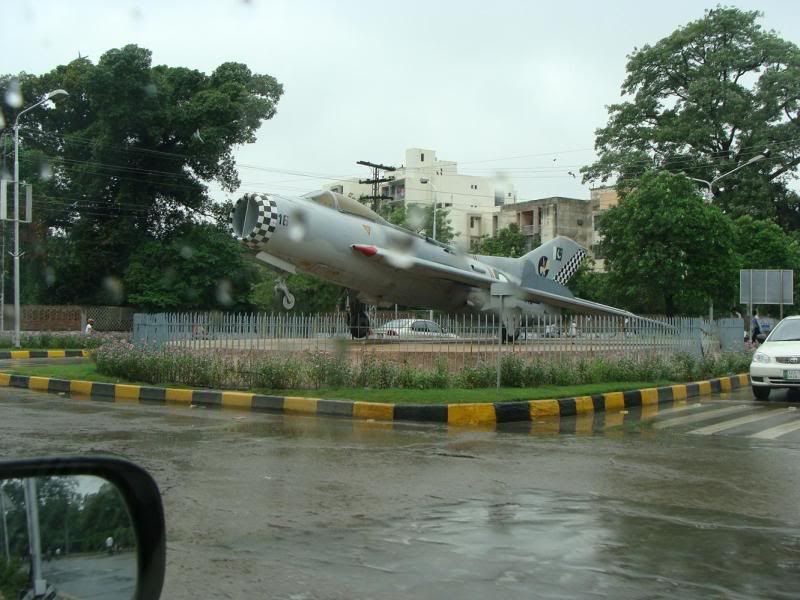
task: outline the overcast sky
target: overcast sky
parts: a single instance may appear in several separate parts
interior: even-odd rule
[[[134,43],[152,50],[154,64],[189,67],[209,72],[226,60],[246,63],[254,72],[271,74],[285,86],[276,116],[260,128],[257,142],[237,150],[242,191],[304,192],[318,188],[321,177],[368,176],[366,168],[355,165],[358,159],[400,165],[407,147],[435,148],[440,159],[459,161],[461,172],[486,175],[502,172],[511,176],[522,200],[555,195],[589,198],[588,188],[568,174],[593,161],[594,129],[607,123],[606,105],[619,101],[627,54],[636,47],[655,42],[715,6],[716,2],[685,0],[655,3],[638,0],[600,1],[415,1],[398,2],[223,0],[219,1],[15,1],[4,3],[0,58],[0,73],[42,73],[82,55],[96,62],[105,50]],[[799,0],[727,2],[743,9],[764,11],[763,25],[791,41],[800,44],[800,4]]]

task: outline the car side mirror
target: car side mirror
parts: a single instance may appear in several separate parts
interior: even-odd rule
[[[13,593],[14,597],[47,598],[79,598],[98,597],[127,599],[151,599],[160,597],[165,569],[165,526],[162,501],[156,483],[148,473],[133,463],[115,458],[93,457],[62,457],[0,461],[0,532],[3,544],[0,548],[0,565],[4,565],[3,592]]]
[[[756,335],[756,339],[759,343],[763,343],[766,339],[767,335],[762,333],[760,333]]]

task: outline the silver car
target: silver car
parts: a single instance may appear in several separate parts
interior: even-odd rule
[[[800,388],[800,316],[792,316],[784,319],[778,323],[755,352],[750,367],[750,376],[753,393],[757,399],[766,400],[769,396],[771,389],[780,388]]]
[[[387,341],[398,340],[420,340],[424,339],[439,340],[457,339],[456,335],[446,332],[435,322],[431,320],[419,319],[397,319],[388,322],[382,326],[373,329],[369,337],[372,339],[382,339]]]

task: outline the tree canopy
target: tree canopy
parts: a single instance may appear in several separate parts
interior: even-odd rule
[[[527,240],[526,236],[522,234],[518,225],[513,223],[498,231],[495,237],[482,236],[479,242],[472,249],[473,253],[494,256],[515,257],[520,257],[528,251]]]
[[[786,230],[800,226],[800,197],[788,187],[800,163],[800,47],[759,26],[759,12],[720,7],[707,11],[702,19],[688,23],[657,43],[633,50],[627,64],[627,76],[621,87],[625,101],[609,106],[609,123],[595,132],[598,161],[582,170],[584,182],[616,179],[621,188],[650,169],[680,172],[707,182],[745,164],[769,148],[769,159],[752,163],[721,180],[714,190],[716,203],[730,214],[775,219]]]
[[[383,211],[383,216],[391,223],[405,228],[411,231],[429,236],[433,236],[434,209],[433,205],[423,205],[412,204],[396,206],[390,210]],[[455,236],[449,217],[449,210],[442,208],[436,208],[436,240],[445,243],[451,242]]]
[[[189,68],[152,65],[150,50],[130,45],[104,53],[96,64],[82,57],[42,75],[24,74],[0,77],[0,87],[7,89],[18,84],[23,102],[2,107],[5,123],[13,123],[17,112],[53,89],[64,88],[70,96],[56,98],[56,109],[39,108],[22,116],[20,164],[23,178],[35,183],[34,225],[30,229],[28,242],[37,250],[26,257],[39,277],[39,288],[61,285],[57,300],[86,303],[107,301],[106,289],[109,278],[125,283],[125,273],[137,273],[131,262],[134,255],[141,259],[149,242],[171,243],[174,236],[185,237],[187,225],[201,223],[212,208],[207,186],[213,181],[230,192],[240,184],[232,153],[236,146],[255,141],[255,133],[263,121],[274,116],[283,87],[270,75],[253,74],[243,63],[223,63],[209,75]]]
[[[730,306],[734,295],[738,261],[733,247],[734,229],[729,218],[717,208],[704,202],[691,181],[685,177],[664,172],[650,172],[641,177],[633,190],[620,201],[619,205],[608,210],[600,221],[600,232],[604,237],[601,247],[609,272],[610,283],[629,308],[646,313],[699,314],[711,299],[718,305]]]

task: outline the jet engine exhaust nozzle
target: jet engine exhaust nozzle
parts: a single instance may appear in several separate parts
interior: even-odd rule
[[[230,224],[233,235],[240,242],[253,249],[257,249],[261,247],[267,242],[274,231],[278,221],[277,207],[275,201],[264,195],[250,194],[238,199],[230,215]]]

